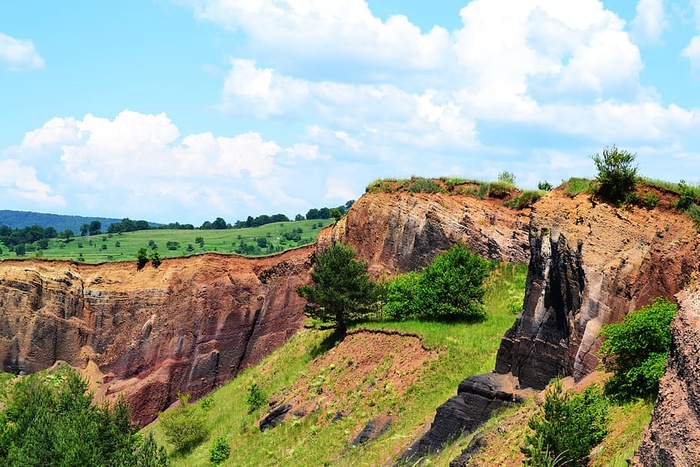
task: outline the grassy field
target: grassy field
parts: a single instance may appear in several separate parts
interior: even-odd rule
[[[306,220],[293,222],[275,223],[253,228],[214,230],[168,230],[154,229],[118,234],[101,234],[85,237],[76,237],[67,243],[62,239],[50,239],[48,249],[32,251],[29,245],[25,258],[61,259],[97,263],[115,261],[134,261],[139,248],[146,248],[150,255],[153,250],[152,245],[156,245],[159,256],[163,258],[189,256],[206,252],[235,253],[251,256],[269,254],[315,242],[320,229],[333,223],[333,218],[324,220]],[[17,255],[0,243],[0,259],[17,259]],[[197,243],[196,238],[200,236],[203,242]],[[168,242],[174,242],[169,245],[175,249],[168,249]]]
[[[208,437],[200,446],[185,454],[175,453],[172,459],[175,466],[208,466],[210,446],[217,437],[225,437],[231,448],[231,456],[224,465],[249,466],[304,465],[372,466],[385,464],[411,444],[431,420],[437,407],[455,394],[458,383],[467,376],[490,371],[494,368],[496,352],[504,332],[515,320],[513,301],[523,301],[526,265],[502,265],[491,274],[486,299],[488,317],[483,323],[389,322],[361,324],[363,328],[386,329],[415,334],[421,337],[425,346],[437,353],[436,358],[426,363],[416,376],[416,380],[404,394],[398,395],[380,372],[373,374],[365,393],[334,386],[345,378],[354,376],[347,356],[335,355],[335,349],[325,352],[324,339],[328,338],[330,331],[304,330],[263,361],[196,404],[198,410],[205,412]],[[286,400],[296,387],[304,386],[306,378],[310,380],[308,386],[321,395],[318,404],[304,416],[293,417],[271,430],[260,432],[257,423],[266,413],[266,407],[248,414],[247,398],[251,385],[255,383],[272,400]],[[385,433],[375,440],[353,447],[349,441],[364,424],[381,414],[392,414],[394,421]],[[347,394],[330,411],[323,403],[325,395],[347,389]],[[318,358],[330,358],[332,362],[318,373],[311,369]],[[159,442],[165,444],[164,437],[156,423],[145,430],[154,432]],[[336,420],[335,416],[339,411],[347,415]]]

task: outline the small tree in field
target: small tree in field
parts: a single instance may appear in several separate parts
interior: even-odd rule
[[[601,154],[594,154],[592,158],[598,170],[598,180],[600,184],[598,192],[602,197],[613,202],[619,202],[624,201],[627,196],[634,191],[637,171],[637,166],[632,165],[637,155],[624,150],[619,150],[614,144],[612,147],[604,149]]]
[[[373,311],[378,299],[379,293],[377,285],[371,280],[367,271],[368,267],[366,262],[355,259],[355,250],[350,246],[346,246],[340,243],[335,243],[327,249],[316,256],[311,274],[313,284],[299,287],[297,293],[309,302],[304,309],[309,317],[333,324],[339,333],[344,334],[349,323],[366,313]]]
[[[137,269],[140,270],[147,264],[149,260],[147,250],[144,248],[140,248],[137,253]]]

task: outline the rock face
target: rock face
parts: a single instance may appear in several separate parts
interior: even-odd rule
[[[652,421],[638,454],[638,464],[651,467],[659,465],[672,466],[700,465],[700,378],[700,287],[696,284],[678,295],[680,303],[679,311],[671,326],[672,338],[672,347],[665,374],[660,383],[660,390],[652,417]]]
[[[49,367],[60,359],[79,369],[95,364],[103,374],[98,396],[124,393],[133,408],[133,421],[142,425],[154,419],[157,413],[174,401],[178,392],[189,392],[196,398],[229,379],[279,346],[303,325],[303,300],[296,295],[296,287],[307,282],[314,247],[307,247],[272,257],[256,259],[214,255],[165,260],[157,270],[149,266],[137,272],[135,263],[116,263],[89,265],[55,261],[6,261],[0,264],[0,358],[3,370],[33,372]]]
[[[502,375],[494,373],[470,376],[458,385],[458,394],[439,407],[433,422],[428,432],[403,454],[403,461],[411,459],[418,459],[432,452],[437,452],[448,442],[456,437],[466,433],[471,433],[490,418],[494,411],[506,405],[522,402],[531,393],[527,391],[517,390],[513,387],[513,378],[509,375]]]
[[[511,373],[518,378],[521,386],[541,389],[556,375],[573,376],[578,381],[596,367],[599,361],[596,355],[601,343],[597,336],[602,325],[618,321],[631,310],[639,308],[659,295],[671,299],[685,286],[700,262],[700,253],[694,226],[689,218],[670,209],[661,207],[651,210],[636,207],[620,208],[597,202],[584,193],[572,199],[555,190],[538,202],[533,209],[530,230],[531,256],[523,311],[512,328],[505,335],[498,353],[496,367],[497,373]]]
[[[337,223],[334,228],[319,237],[319,246],[323,247],[333,241],[352,244],[356,248],[358,256],[369,261],[371,272],[377,276],[418,269],[430,263],[438,253],[448,249],[459,240],[468,245],[472,251],[486,258],[506,261],[523,263],[529,260],[529,243],[528,239],[529,209],[517,211],[504,207],[501,200],[480,200],[471,196],[439,193],[430,194],[422,193],[399,192],[393,193],[366,194],[356,201],[346,216]]]

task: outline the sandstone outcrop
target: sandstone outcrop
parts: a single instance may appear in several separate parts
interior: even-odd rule
[[[245,367],[255,363],[279,346],[303,325],[303,300],[296,295],[296,287],[308,282],[313,246],[271,257],[252,259],[231,256],[209,255],[165,260],[157,270],[149,266],[138,272],[135,262],[92,265],[55,261],[6,261],[0,264],[0,356],[3,370],[33,372],[49,367],[60,359],[77,368],[98,367],[101,373],[97,396],[123,393],[132,405],[134,423],[146,424],[176,399],[177,392],[189,392],[196,398],[233,377]]]
[[[529,260],[529,243],[528,239],[529,209],[517,211],[503,206],[503,200],[487,199],[481,200],[472,196],[454,194],[397,192],[393,193],[367,193],[356,201],[345,217],[330,230],[324,231],[318,242],[321,249],[334,240],[350,244],[356,248],[359,257],[369,261],[371,272],[376,276],[418,269],[430,263],[438,253],[448,249],[457,242],[463,242],[473,251],[488,259],[524,263]]]
[[[530,230],[531,257],[523,311],[512,328],[505,335],[498,353],[496,367],[497,373],[510,373],[518,378],[521,386],[541,389],[556,375],[573,376],[578,381],[594,369],[599,361],[596,354],[601,342],[597,335],[602,325],[618,321],[631,310],[647,305],[651,299],[661,296],[671,299],[685,286],[700,263],[700,247],[694,225],[688,217],[673,210],[666,204],[651,210],[637,207],[617,207],[597,201],[589,195],[581,194],[572,199],[557,190],[540,200],[533,209]]]
[[[650,425],[638,454],[638,465],[651,466],[692,466],[700,465],[700,379],[700,287],[696,283],[679,294],[679,311],[671,326],[672,338],[672,347],[665,374],[660,383],[660,391],[655,406]]]

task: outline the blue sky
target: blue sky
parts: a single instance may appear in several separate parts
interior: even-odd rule
[[[514,172],[520,186],[533,187],[544,179],[556,185],[569,176],[594,176],[590,155],[612,144],[636,153],[641,174],[654,178],[699,183],[700,170],[700,0],[597,1],[593,0],[442,0],[435,2],[394,0],[123,0],[119,2],[53,2],[27,0],[0,4],[0,208],[199,224],[220,216],[231,222],[264,213],[304,214],[311,207],[338,205],[361,196],[366,185],[376,178],[443,175],[492,180],[503,170]]]

